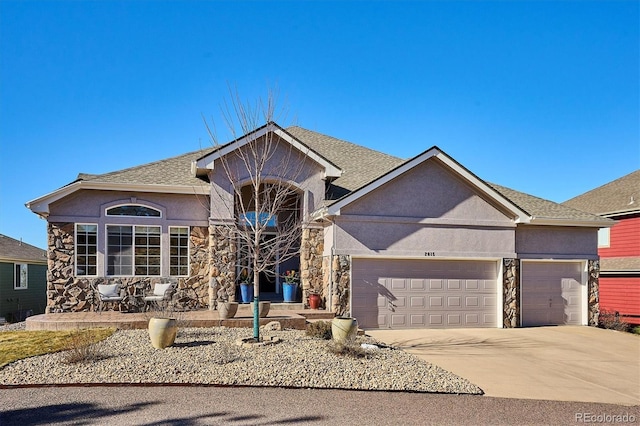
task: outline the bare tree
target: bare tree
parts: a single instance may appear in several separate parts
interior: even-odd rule
[[[254,105],[243,103],[236,92],[231,92],[231,101],[223,105],[222,117],[232,142],[222,143],[214,127],[204,120],[212,143],[219,153],[212,174],[212,213],[232,219],[222,222],[228,234],[234,238],[238,246],[237,270],[246,266],[253,277],[254,301],[253,320],[254,340],[260,340],[259,327],[260,274],[272,274],[277,270],[276,265],[298,255],[304,217],[305,185],[310,173],[307,160],[308,148],[301,144],[293,145],[283,138],[282,129],[274,123],[275,113],[275,96],[271,91],[266,101],[259,101]]]

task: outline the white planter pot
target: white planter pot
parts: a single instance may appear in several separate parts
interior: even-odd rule
[[[356,318],[346,317],[336,317],[332,319],[332,335],[333,340],[339,343],[344,343],[351,339],[355,338],[357,332],[358,324]]]
[[[149,320],[148,330],[152,345],[155,349],[163,349],[174,344],[177,333],[177,323],[175,318],[158,318],[154,317]]]

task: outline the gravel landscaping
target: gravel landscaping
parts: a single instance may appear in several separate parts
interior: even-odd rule
[[[426,392],[465,394],[482,394],[482,390],[468,381],[400,350],[384,347],[367,352],[367,357],[355,358],[330,352],[327,341],[310,337],[300,330],[268,331],[262,335],[281,339],[279,343],[266,346],[241,347],[235,342],[252,336],[252,329],[213,327],[209,328],[181,328],[174,345],[163,350],[153,349],[146,330],[120,330],[99,344],[99,359],[89,362],[70,364],[65,363],[65,353],[48,354],[14,362],[0,370],[0,385],[92,383],[174,383],[293,387]],[[358,343],[377,343],[369,337],[358,337]]]

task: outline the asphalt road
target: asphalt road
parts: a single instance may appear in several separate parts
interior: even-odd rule
[[[55,425],[214,425],[221,424],[244,425],[273,425],[284,424],[307,425],[364,425],[527,424],[562,425],[623,423],[640,424],[640,407],[591,403],[496,398],[483,396],[301,389],[182,386],[61,386],[6,389],[0,389],[0,426]]]

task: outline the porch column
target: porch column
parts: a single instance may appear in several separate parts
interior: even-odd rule
[[[503,260],[503,328],[515,328],[521,326],[520,321],[520,263],[519,259],[505,258]]]
[[[209,309],[213,309],[217,307],[217,302],[220,297],[226,295],[228,301],[236,301],[235,267],[236,257],[236,245],[230,228],[226,225],[219,225],[213,224],[209,226],[209,253],[210,275],[209,298]]]
[[[302,232],[300,255],[300,269],[302,288],[302,300],[306,307],[308,307],[308,296],[313,292],[321,295],[322,301],[322,305],[326,307],[327,302],[325,299],[328,295],[324,292],[323,285],[323,269],[322,258],[324,247],[324,236],[322,227],[305,227]]]
[[[591,326],[597,327],[599,322],[599,277],[600,267],[599,260],[589,260],[588,263],[588,325]]]

